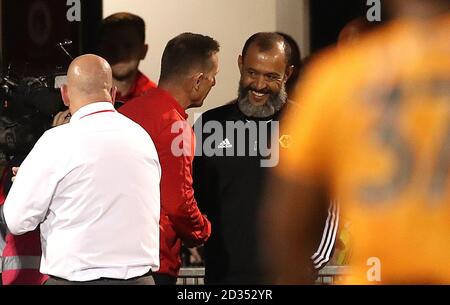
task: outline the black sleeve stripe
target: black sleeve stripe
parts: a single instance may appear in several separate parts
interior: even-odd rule
[[[331,259],[331,254],[335,244],[337,232],[339,221],[339,206],[336,201],[332,201],[328,212],[328,216],[323,234],[321,243],[317,252],[312,256],[314,267],[317,269],[321,268],[324,265]]]

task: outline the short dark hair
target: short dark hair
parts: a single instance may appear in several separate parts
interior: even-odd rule
[[[260,32],[255,34],[254,34],[246,41],[242,51],[242,58],[244,59],[247,54],[248,49],[254,44],[256,44],[260,51],[264,52],[272,50],[276,45],[278,43],[283,43],[286,60],[286,62],[288,65],[290,60],[292,51],[290,45],[284,38],[284,37],[274,32]]]
[[[119,28],[130,27],[134,29],[139,36],[139,37],[143,44],[145,41],[145,24],[144,20],[140,17],[136,15],[130,13],[124,12],[119,12],[121,13],[116,13],[109,16],[101,21],[99,30],[99,34],[100,40],[107,33],[115,30]]]
[[[292,95],[295,89],[300,73],[301,68],[302,70],[302,62],[301,51],[299,46],[295,39],[291,36],[285,33],[281,32],[277,32],[277,34],[281,35],[289,45],[291,49],[291,54],[288,60],[288,64],[293,67],[293,72],[286,84],[286,88],[288,95]]]
[[[166,46],[162,56],[160,81],[164,80],[168,80],[174,77],[174,76],[185,75],[191,71],[191,69],[201,67],[201,69],[210,69],[210,59],[213,54],[219,52],[220,46],[218,42],[211,37],[192,33],[183,33],[170,40]]]

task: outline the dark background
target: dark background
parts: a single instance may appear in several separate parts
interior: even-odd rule
[[[70,62],[70,58],[58,47],[56,47],[57,43],[68,39],[74,42],[66,48],[73,57],[83,53],[92,52],[95,41],[95,30],[102,17],[102,0],[81,0],[81,21],[69,22],[66,17],[68,9],[72,6],[67,6],[66,0],[3,0],[1,4],[1,13],[2,33],[1,37],[2,65],[2,72],[6,70],[9,65],[16,75],[27,76],[51,72],[58,66],[65,70]]]
[[[310,9],[311,51],[312,53],[330,45],[336,42],[340,31],[349,21],[358,17],[365,17],[370,6],[366,6],[367,0],[310,0]]]
[[[2,26],[1,45],[1,69],[4,73],[10,64],[16,75],[23,76],[35,75],[55,70],[56,66],[66,68],[70,60],[56,44],[66,39],[72,40],[73,44],[66,48],[74,57],[81,54],[94,52],[96,29],[102,17],[102,0],[81,0],[81,22],[69,22],[66,17],[68,7],[65,0],[2,0],[1,5],[1,22]],[[311,40],[311,51],[315,52],[336,42],[340,30],[351,20],[359,16],[365,16],[369,8],[366,4],[366,0],[310,0]],[[48,32],[47,37],[44,32]]]

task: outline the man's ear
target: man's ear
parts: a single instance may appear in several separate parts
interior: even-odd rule
[[[60,88],[61,95],[63,102],[66,107],[69,107],[70,103],[70,98],[69,100],[67,85],[63,84]]]
[[[238,65],[241,75],[243,74],[243,60],[242,55],[239,55],[238,60]]]
[[[204,73],[200,72],[196,72],[192,77],[192,88],[196,91],[198,91],[200,88],[201,81],[204,76]]]
[[[148,44],[144,44],[142,48],[140,59],[140,60],[144,60],[148,52],[148,48],[149,48]]]
[[[286,69],[285,78],[286,83],[292,75],[294,68],[294,67],[295,66],[291,65],[287,67]]]
[[[116,86],[113,86],[111,89],[110,93],[111,97],[112,104],[114,105],[117,93],[117,89],[118,90]]]

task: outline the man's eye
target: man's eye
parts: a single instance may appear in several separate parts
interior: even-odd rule
[[[269,75],[268,78],[269,80],[274,81],[279,81],[280,79],[281,78],[277,75]]]

